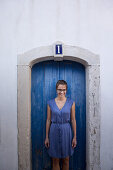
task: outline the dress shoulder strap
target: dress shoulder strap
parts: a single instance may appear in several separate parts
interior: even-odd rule
[[[72,107],[74,100],[70,98],[69,101],[69,102],[71,106]]]
[[[52,107],[52,103],[53,99],[51,99],[47,101],[47,104],[51,107]]]

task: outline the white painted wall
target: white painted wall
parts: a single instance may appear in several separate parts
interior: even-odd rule
[[[53,43],[58,40],[62,41],[66,44],[77,46],[87,49],[95,53],[100,55],[101,69],[101,138],[101,170],[113,170],[113,109],[113,75],[112,77],[113,69],[112,63],[113,49],[113,0],[44,0],[18,0],[0,0],[0,58],[1,62],[0,67],[0,170],[18,170],[17,136],[17,55],[36,47],[41,46],[49,45]]]

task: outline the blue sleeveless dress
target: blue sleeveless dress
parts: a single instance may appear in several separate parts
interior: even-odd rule
[[[59,158],[64,158],[73,154],[74,150],[72,147],[72,131],[70,123],[71,112],[71,108],[73,103],[73,100],[69,98],[67,98],[65,103],[61,110],[58,107],[54,99],[49,100],[47,103],[50,107],[51,111],[51,124],[49,132],[49,137],[50,145],[48,149],[48,153],[50,157]]]

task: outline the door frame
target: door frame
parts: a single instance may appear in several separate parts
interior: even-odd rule
[[[77,62],[82,64],[85,66],[86,78],[86,170],[100,170],[100,60],[99,56],[93,53],[88,50],[78,47],[74,46],[66,45],[61,42],[59,43],[63,45],[63,54],[60,56],[55,55],[55,45],[60,42],[55,42],[54,44],[47,46],[38,47],[23,54],[18,55],[17,68],[17,112],[18,134],[18,170],[32,170],[32,165],[31,158],[32,154],[31,149],[31,69],[33,65],[39,62],[51,60],[59,61],[64,60],[69,60]]]

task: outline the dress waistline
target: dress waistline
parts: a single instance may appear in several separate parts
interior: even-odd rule
[[[57,121],[53,121],[50,123],[57,124],[61,124],[70,123],[70,121],[60,121],[62,122]]]

